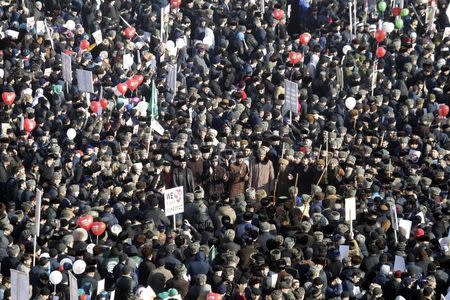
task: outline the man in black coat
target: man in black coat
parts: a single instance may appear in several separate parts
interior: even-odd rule
[[[123,274],[116,282],[116,291],[114,300],[129,300],[133,299],[133,290],[136,286],[136,282],[132,279],[131,274],[132,270],[130,266],[125,266],[123,269],[122,274]]]
[[[156,197],[154,197],[149,200],[150,208],[147,209],[144,214],[144,219],[147,220],[153,220],[156,226],[160,224],[163,224],[167,226],[170,226],[170,220],[166,217],[164,212],[159,208],[159,201]]]
[[[179,166],[178,166],[173,169],[173,175],[172,175],[174,187],[183,186],[184,190],[184,194],[185,193],[193,192],[194,188],[194,179],[193,174],[191,169],[187,167],[187,163],[185,158],[180,158],[178,159],[179,163]]]

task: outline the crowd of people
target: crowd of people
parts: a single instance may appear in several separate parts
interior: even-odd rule
[[[13,269],[29,275],[30,299],[75,300],[69,281],[75,275],[79,299],[143,300],[160,299],[246,299],[296,300],[307,299],[441,299],[448,295],[450,263],[449,224],[450,123],[447,116],[450,99],[450,8],[447,0],[391,1],[306,0],[290,1],[192,0],[1,0],[0,5],[1,32],[0,49],[0,127],[0,299],[17,299],[17,282],[10,281]],[[173,218],[165,214],[164,191],[183,186],[184,211]],[[285,79],[298,84],[298,110],[286,110]],[[356,198],[356,211],[346,209],[347,198]],[[92,76],[78,76],[79,68]]]

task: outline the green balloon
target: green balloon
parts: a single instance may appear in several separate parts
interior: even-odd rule
[[[386,2],[384,1],[380,1],[378,4],[378,9],[380,12],[384,12],[386,10],[387,6]]]
[[[61,94],[62,90],[62,85],[56,84],[54,86],[53,84],[53,89],[54,93],[59,94],[57,95]]]
[[[402,19],[401,18],[398,18],[397,20],[396,18],[395,25],[397,29],[402,29],[404,25],[404,23]]]
[[[409,9],[407,8],[403,8],[401,11],[401,16],[404,17],[409,15]]]

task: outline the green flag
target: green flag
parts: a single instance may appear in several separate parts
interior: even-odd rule
[[[157,98],[157,91],[154,80],[152,80],[151,96],[150,101],[148,107],[148,112],[150,113],[152,118],[154,118],[158,115]]]

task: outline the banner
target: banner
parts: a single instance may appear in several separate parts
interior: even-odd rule
[[[64,53],[61,53],[62,63],[62,73],[64,81],[71,83],[72,81],[72,68],[71,57],[68,55]]]
[[[41,213],[41,209],[42,197],[43,193],[41,190],[37,189],[36,190],[36,205],[35,224],[35,228],[36,236],[40,237],[40,229]]]
[[[76,277],[71,273],[73,272],[68,272],[69,278],[69,290],[70,300],[78,300],[78,286]]]
[[[289,111],[293,113],[298,113],[298,84],[295,82],[289,80],[285,80],[285,102],[283,108],[283,114],[284,114]]]
[[[160,135],[163,135],[164,133],[164,129],[161,125],[157,120],[152,119],[151,122],[151,128]]]
[[[350,250],[349,245],[339,245],[339,250],[340,260],[341,262],[344,258],[348,257],[349,252]]]
[[[30,292],[29,283],[29,276],[27,273],[12,269],[11,270],[11,299],[18,300],[29,300],[31,296],[29,292]]]
[[[394,268],[393,270],[394,272],[399,270],[399,271],[403,272],[407,271],[406,270],[405,260],[404,257],[397,255],[396,254],[394,264]]]
[[[405,229],[406,233],[406,238],[408,239],[410,238],[410,234],[412,225],[412,221],[409,220],[399,219],[399,227]]]
[[[101,30],[100,29],[92,33],[92,35],[95,41],[96,45],[100,45],[102,42],[103,41],[102,34]]]
[[[352,197],[353,198],[346,198],[345,201],[345,221],[351,221],[356,219],[356,198]]]
[[[165,215],[169,216],[184,212],[184,195],[183,188],[181,185],[180,187],[176,187],[171,189],[168,189],[164,191],[164,195]]]
[[[398,230],[399,228],[397,214],[396,207],[397,206],[393,205],[390,207],[391,211],[391,222],[394,230]]]
[[[168,74],[166,82],[166,86],[167,88],[172,94],[171,101],[176,95],[176,86],[177,70],[177,66],[176,64],[174,65],[169,64],[168,67]]]
[[[83,92],[94,93],[93,80],[92,75],[92,71],[87,71],[82,69],[78,69],[76,70],[76,74],[78,85],[78,87],[79,91]]]

